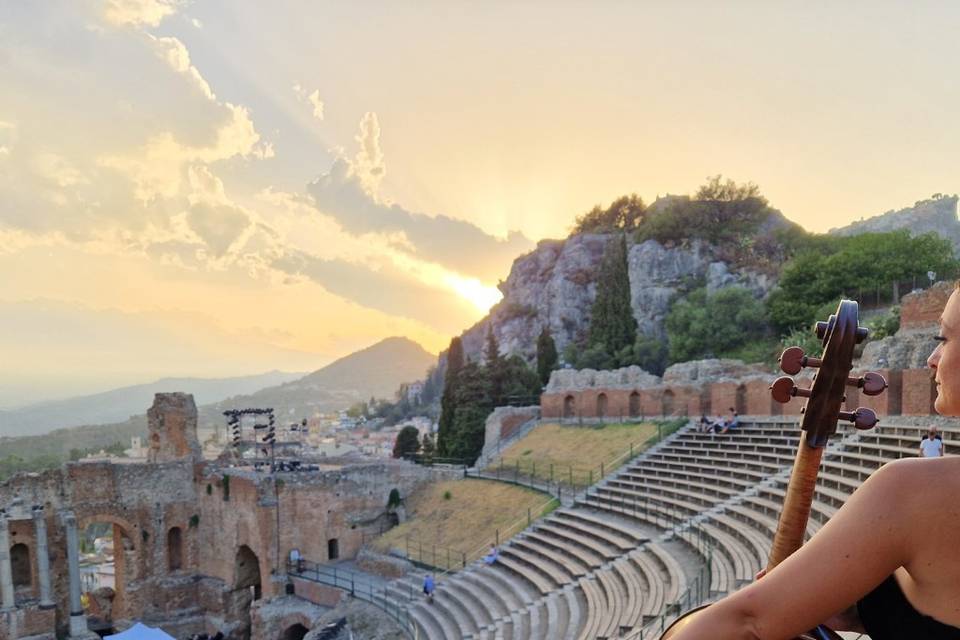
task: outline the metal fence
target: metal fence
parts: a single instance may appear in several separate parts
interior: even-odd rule
[[[360,573],[303,559],[288,562],[286,567],[288,575],[315,582],[349,592],[351,596],[370,603],[383,611],[392,618],[412,637],[419,637],[418,628],[408,612],[406,603],[388,595],[385,588],[374,584],[368,577]],[[409,585],[411,599],[413,596],[413,587]]]
[[[516,520],[506,527],[498,528],[491,532],[485,541],[474,549],[465,551],[414,539],[408,536],[406,540],[406,559],[421,567],[442,572],[437,579],[465,568],[471,563],[484,556],[488,551],[491,545],[498,546],[536,521],[552,512],[560,503],[556,498],[550,497],[547,501],[526,510],[525,514],[519,514]]]
[[[589,488],[625,463],[650,447],[662,441],[687,423],[685,417],[656,422],[657,433],[643,442],[631,443],[628,448],[607,460],[589,462],[585,465],[563,465],[536,459],[535,455],[516,459],[510,462],[505,462],[502,456],[494,459],[482,472],[468,473],[480,477],[490,478],[539,490],[555,495],[560,499],[563,494],[574,495]]]

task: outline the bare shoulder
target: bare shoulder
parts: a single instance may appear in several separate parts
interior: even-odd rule
[[[943,503],[945,497],[960,495],[960,457],[939,457],[937,458],[909,458],[891,461],[874,473],[868,481],[864,483],[863,490],[870,493],[874,499],[887,501],[889,506],[902,512],[915,510],[921,513],[930,513],[933,506]]]

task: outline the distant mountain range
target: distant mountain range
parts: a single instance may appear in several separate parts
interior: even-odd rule
[[[200,428],[212,428],[224,425],[223,411],[230,408],[274,407],[279,420],[295,421],[315,414],[345,409],[355,402],[372,397],[391,398],[400,384],[424,378],[428,368],[436,362],[436,357],[408,338],[392,337],[340,359],[310,374],[272,372],[256,376],[222,379],[164,379],[148,385],[139,385],[62,401],[42,403],[14,411],[0,412],[0,436],[28,436],[3,439],[3,452],[28,457],[42,453],[66,453],[72,448],[102,447],[119,441],[127,444],[129,437],[146,433],[146,413],[156,392],[181,391],[192,393],[198,405]]]
[[[199,426],[204,429],[224,425],[223,410],[250,407],[272,407],[279,421],[292,422],[318,414],[344,409],[357,402],[371,398],[392,399],[400,384],[424,379],[428,368],[436,363],[436,357],[425,350],[417,343],[403,337],[392,337],[353,353],[299,379],[264,389],[248,395],[234,397],[199,408]]]
[[[100,393],[53,401],[42,402],[17,409],[0,411],[0,435],[9,436],[40,434],[57,429],[85,425],[121,422],[136,414],[142,413],[151,405],[154,394],[161,391],[188,391],[193,394],[198,405],[216,402],[232,396],[252,393],[265,387],[277,385],[303,377],[304,373],[272,371],[263,374],[228,378],[164,378],[151,383],[129,386]]]

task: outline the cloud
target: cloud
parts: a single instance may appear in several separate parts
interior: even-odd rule
[[[158,37],[146,34],[152,43],[157,54],[171,66],[175,71],[188,77],[194,86],[198,88],[205,97],[212,101],[217,100],[207,81],[202,76],[197,68],[191,64],[190,55],[185,45],[178,39],[174,37]]]
[[[488,282],[504,276],[507,266],[519,255],[533,247],[533,243],[520,232],[511,232],[504,240],[490,235],[471,223],[442,215],[433,217],[408,211],[396,204],[390,205],[380,202],[369,193],[349,162],[341,158],[335,161],[330,171],[307,186],[319,212],[333,217],[347,231],[354,234],[377,233],[401,233],[405,241],[396,244],[395,248],[421,260],[437,263],[452,270],[477,277]]]
[[[156,27],[166,17],[174,14],[184,3],[180,0],[106,0],[103,6],[103,17],[109,23],[116,26],[122,26],[143,27],[147,26]]]
[[[17,128],[14,123],[0,120],[0,159],[10,154],[16,141]]]
[[[250,226],[250,220],[246,213],[238,208],[227,205],[220,205],[201,203],[192,206],[187,214],[187,220],[191,228],[213,252],[215,256],[220,257],[227,253],[230,248]]]
[[[298,83],[292,86],[295,93],[300,101],[309,103],[312,107],[312,113],[315,118],[321,121],[324,120],[324,110],[325,106],[320,97],[319,90],[315,90],[311,93],[307,94],[306,90]]]
[[[260,144],[260,138],[246,108],[228,103],[223,103],[227,110],[227,119],[216,130],[215,139],[212,144],[200,146],[179,142],[170,131],[153,136],[139,150],[123,155],[108,155],[100,158],[99,164],[104,167],[115,169],[130,178],[135,185],[134,194],[137,199],[145,203],[157,197],[171,198],[178,194],[185,179],[185,169],[191,163],[212,163],[236,156],[245,157],[267,158],[273,155],[272,146]]]
[[[328,260],[302,252],[290,252],[271,263],[274,268],[292,276],[305,277],[319,284],[329,292],[367,307],[391,314],[425,322],[442,330],[454,332],[471,322],[476,313],[467,303],[445,291],[428,286],[408,277],[388,263],[375,270],[368,266],[339,259]]]
[[[360,129],[355,138],[359,145],[359,150],[351,166],[352,173],[357,176],[367,192],[376,195],[379,185],[386,172],[383,153],[380,144],[380,128],[377,116],[372,112],[366,112],[360,122]]]

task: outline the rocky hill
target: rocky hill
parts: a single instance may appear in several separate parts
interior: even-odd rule
[[[318,414],[347,408],[354,403],[374,397],[380,399],[393,399],[394,394],[402,383],[424,379],[429,367],[436,362],[436,356],[426,351],[417,343],[402,337],[391,337],[340,359],[302,378],[250,394],[199,407],[198,427],[205,428],[224,425],[223,410],[247,407],[274,407],[278,420],[295,421]]]
[[[488,316],[464,332],[462,336],[465,353],[472,359],[479,358],[490,321],[503,353],[517,353],[529,358],[534,357],[536,340],[544,325],[548,326],[560,351],[586,331],[590,323],[590,313],[596,294],[596,277],[608,241],[615,236],[599,234],[579,234],[564,240],[547,240],[540,242],[535,250],[515,260],[508,278],[499,285],[504,297]],[[641,334],[664,337],[663,323],[674,294],[704,283],[710,291],[732,285],[741,285],[762,298],[777,283],[773,276],[756,270],[739,268],[718,258],[710,246],[700,241],[693,241],[685,245],[669,248],[652,239],[639,244],[629,243],[628,262],[632,308]]]
[[[870,232],[886,232],[901,229],[908,229],[913,236],[933,232],[949,239],[960,255],[960,220],[958,220],[958,195],[947,196],[937,194],[930,199],[919,201],[912,207],[888,211],[880,215],[855,222],[845,227],[830,230],[830,234],[844,236]]]

